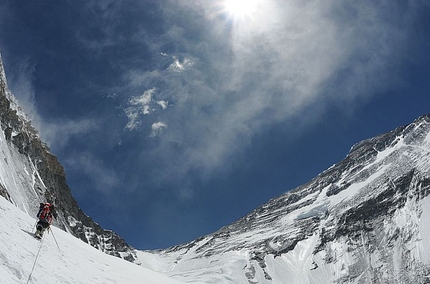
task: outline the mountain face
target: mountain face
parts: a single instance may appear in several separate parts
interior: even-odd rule
[[[128,245],[125,241],[112,231],[104,230],[82,211],[73,197],[67,184],[64,169],[55,156],[51,154],[49,148],[40,139],[35,129],[8,89],[3,65],[0,56],[0,120],[1,124],[0,139],[0,195],[4,197],[32,216],[36,215],[40,202],[50,202],[56,204],[59,217],[55,224],[57,226],[106,253],[120,257],[132,262],[138,263],[134,249]]]
[[[198,280],[207,283],[301,283],[430,283],[430,114],[419,118],[408,126],[400,127],[390,132],[356,144],[343,161],[334,165],[306,184],[270,201],[236,222],[214,233],[186,244],[155,252],[141,252],[140,258],[144,265],[191,283]]]

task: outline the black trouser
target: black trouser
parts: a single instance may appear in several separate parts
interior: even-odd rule
[[[37,224],[37,229],[42,232],[47,228],[48,228],[50,224],[45,220],[39,220],[39,222]]]

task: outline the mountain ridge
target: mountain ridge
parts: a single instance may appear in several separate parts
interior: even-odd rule
[[[237,221],[213,233],[186,244],[160,251],[156,254],[159,260],[165,263],[165,274],[180,275],[181,279],[193,278],[202,279],[215,278],[224,283],[285,283],[283,277],[294,275],[296,280],[288,283],[416,283],[430,283],[430,264],[428,260],[409,253],[424,254],[430,247],[430,239],[417,229],[423,222],[420,218],[425,210],[430,210],[427,203],[430,192],[430,115],[423,115],[410,124],[355,144],[343,160],[329,168],[307,183],[269,201]],[[405,215],[412,216],[415,221],[414,225],[398,223]],[[216,276],[216,270],[234,271],[234,275]],[[399,249],[395,253],[386,248],[384,244]],[[227,255],[236,261],[229,261],[221,255]],[[410,255],[400,260],[397,254]],[[197,259],[204,260],[205,266],[198,263]],[[372,267],[372,262],[378,262],[379,267]],[[315,280],[325,274],[325,280]],[[297,254],[307,255],[302,260]],[[417,244],[427,249],[419,249]]]

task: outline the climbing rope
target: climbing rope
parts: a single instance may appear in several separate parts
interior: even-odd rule
[[[42,247],[44,238],[44,233],[42,237],[42,238],[40,242],[41,242],[36,256],[31,272],[26,283],[28,284],[30,280],[35,267],[37,261]]]

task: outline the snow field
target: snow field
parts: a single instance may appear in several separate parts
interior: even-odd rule
[[[0,196],[0,284],[22,284],[27,282],[40,247],[40,252],[29,283],[58,284],[104,284],[108,283],[119,284],[177,284],[184,283],[167,276],[103,253],[58,228],[53,227],[51,233],[45,232],[44,238],[42,242],[33,237],[35,220],[4,199]],[[58,248],[55,240],[57,240],[59,246]]]
[[[229,283],[244,284],[249,284],[248,280],[245,275],[246,266],[249,265],[247,252],[235,251],[226,252],[221,255],[205,258],[201,258],[190,252],[183,260],[180,254],[173,254],[166,256],[142,251],[138,252],[139,260],[142,260],[142,265],[150,268],[156,271],[162,271],[171,277],[189,283],[225,284]],[[174,263],[168,267],[167,263]]]

